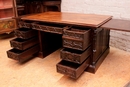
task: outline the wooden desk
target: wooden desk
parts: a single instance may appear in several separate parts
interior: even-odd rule
[[[61,50],[60,56],[62,60],[62,61],[57,64],[57,71],[64,74],[68,75],[73,78],[77,79],[83,72],[84,70],[95,73],[98,68],[102,62],[109,52],[109,34],[110,30],[101,28],[101,26],[112,18],[112,16],[105,15],[87,14],[70,13],[56,12],[47,12],[43,13],[40,13],[38,14],[21,17],[21,19],[19,21],[19,26],[22,28],[30,28],[34,29],[38,31],[40,47],[40,51],[39,53],[40,57],[45,57],[45,53],[49,51],[50,51],[54,46],[55,50],[59,47],[65,48]]]

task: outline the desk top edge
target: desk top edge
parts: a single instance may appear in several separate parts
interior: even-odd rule
[[[106,15],[90,14],[75,13],[61,12],[43,12],[45,13],[41,13],[29,15],[26,16],[26,15],[20,18],[23,20],[37,21],[44,22],[59,23],[67,24],[71,24],[85,26],[94,27],[98,27],[102,25],[108,21],[112,19],[112,16]],[[41,19],[40,17],[41,15]]]

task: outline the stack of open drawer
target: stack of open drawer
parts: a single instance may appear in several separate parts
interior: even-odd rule
[[[19,61],[20,62],[24,62],[36,56],[36,55],[39,51],[39,46],[38,35],[37,31],[30,29],[27,28],[30,26],[24,26],[20,25],[20,28],[14,31],[16,32],[14,33],[17,38],[14,39],[10,41],[11,48],[12,47],[14,48],[12,49],[7,51],[7,53],[8,57]]]
[[[77,79],[84,71],[89,65],[90,63],[90,56],[92,52],[90,51],[92,51],[91,46],[91,38],[90,40],[91,33],[91,29],[82,27],[70,27],[72,28],[65,29],[63,30],[63,34],[62,38],[63,42],[63,47],[65,47],[61,50],[60,55],[62,60],[56,65],[57,67],[57,72],[70,76],[72,78]]]

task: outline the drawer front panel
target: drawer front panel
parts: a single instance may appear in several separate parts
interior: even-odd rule
[[[22,28],[15,30],[15,33],[14,33],[17,38],[26,39],[32,38],[33,37],[39,34],[38,33],[38,32],[34,30],[31,29]]]
[[[83,41],[76,39],[71,38],[67,38],[63,36],[62,38],[63,40],[63,47],[74,49],[83,51],[90,46],[91,42],[90,44],[90,40],[84,41]]]
[[[39,45],[36,45],[26,50],[22,51],[16,49],[12,49],[8,51],[7,52],[8,57],[12,59],[19,60],[17,61],[22,62],[26,61],[31,58],[35,56],[33,55],[39,52]]]
[[[59,34],[63,34],[63,29],[66,27],[63,25],[58,25],[50,24],[46,24],[42,23],[44,24],[38,23],[32,23],[31,27],[32,25],[32,29],[34,29],[46,32],[55,33]]]
[[[84,71],[89,65],[90,59],[90,57],[88,57],[81,65],[79,64],[74,63],[66,61],[63,60],[59,62],[56,66],[57,68],[57,72],[67,75],[72,78],[77,79]]]
[[[19,28],[31,28],[31,22],[19,21],[18,24]]]
[[[90,39],[89,37],[90,33],[90,29],[85,28],[84,30],[84,28],[80,28],[76,29],[72,27],[73,28],[64,29],[63,34],[64,37],[68,37],[76,39],[83,40],[83,42],[85,38]]]
[[[91,29],[83,28],[77,28],[73,27],[75,28],[71,27],[67,29],[64,29],[62,38],[63,40],[63,47],[65,47],[69,48],[83,51],[90,46],[91,42],[91,37],[90,39],[91,35]]]
[[[91,54],[91,49],[89,46],[89,48],[82,52],[82,51],[73,50],[64,48],[65,49],[62,49],[60,53],[61,59],[72,62],[80,64]]]
[[[17,38],[10,41],[11,48],[12,47],[16,49],[23,50],[24,50],[29,48],[37,44],[38,44],[38,38],[36,37],[29,39],[23,39]]]

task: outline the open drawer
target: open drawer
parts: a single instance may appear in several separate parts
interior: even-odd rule
[[[36,45],[26,50],[22,51],[23,50],[12,49],[7,51],[7,54],[8,58],[15,59],[13,60],[18,60],[20,62],[24,62],[32,58],[32,57],[36,57],[34,55],[38,53],[39,51],[39,45]]]
[[[70,27],[72,28],[64,29],[62,38],[63,40],[63,47],[74,49],[83,51],[90,46],[91,42],[91,37],[90,39],[91,35],[91,29],[82,27]]]
[[[64,60],[76,63],[80,64],[84,62],[83,61],[91,54],[91,47],[88,48],[84,51],[80,51],[71,49],[65,48],[60,51],[60,55],[61,57],[60,58]]]
[[[34,37],[30,39],[25,39],[17,38],[10,41],[11,48],[12,47],[16,49],[23,50],[24,50],[29,48],[37,44],[38,44],[38,37]]]
[[[59,62],[56,66],[57,70],[57,72],[64,74],[72,78],[77,79],[84,71],[89,65],[90,59],[90,57],[88,57],[82,64],[78,64],[67,61],[63,60]]]
[[[25,28],[21,28],[16,30],[15,31],[14,33],[17,38],[26,39],[32,38],[33,37],[39,34],[38,33],[36,30],[34,30]]]

